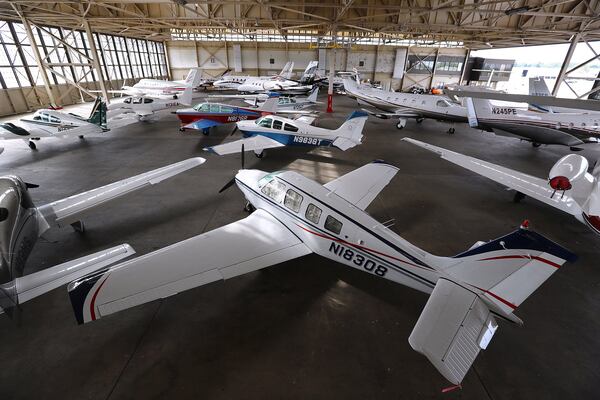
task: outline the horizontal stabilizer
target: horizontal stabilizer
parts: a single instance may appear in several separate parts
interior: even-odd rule
[[[496,322],[485,303],[473,292],[462,287],[456,283],[445,279],[439,279],[409,338],[409,343],[413,349],[425,355],[429,360],[444,377],[454,384],[460,384],[481,350],[486,348],[497,327]]]
[[[73,260],[18,278],[14,281],[17,297],[17,303],[21,304],[81,277],[99,270],[119,261],[136,253],[128,244],[123,244]]]
[[[83,215],[92,209],[127,194],[147,186],[157,184],[164,180],[204,163],[205,159],[198,157],[192,158],[160,168],[144,173],[94,189],[53,202],[39,207],[38,211],[46,221],[49,226],[55,224],[61,227],[77,221],[81,219]]]
[[[244,151],[251,151],[255,150],[258,151],[270,148],[282,147],[285,145],[273,139],[260,135],[256,135],[250,137],[214,146],[206,148],[203,150],[220,155],[239,153],[242,151],[242,146],[244,146]]]

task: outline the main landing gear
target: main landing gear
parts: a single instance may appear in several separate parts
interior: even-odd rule
[[[416,122],[419,124],[423,122],[424,120],[424,118],[416,118]]]
[[[447,132],[449,133],[447,134],[453,134],[455,133],[455,129],[454,127],[450,127]]]
[[[516,203],[518,203],[526,197],[526,195],[521,192],[517,191],[514,196],[513,198],[513,202]]]
[[[541,144],[536,142],[532,142],[532,146],[535,148],[537,148],[541,146]]]
[[[397,124],[397,129],[402,129],[406,126],[407,120],[405,119],[399,119],[398,123]]]
[[[84,139],[84,135],[79,135],[79,137],[78,135],[79,139]]]
[[[185,132],[186,129],[182,126],[179,128],[180,133],[181,132]]]
[[[202,129],[202,133],[204,136],[208,136],[210,131],[210,128],[204,128]]]
[[[85,231],[85,227],[83,221],[79,220],[71,224],[72,228],[77,232],[80,233],[84,233]]]
[[[37,148],[36,144],[35,144],[31,139],[28,143],[29,148],[32,150],[36,150]]]

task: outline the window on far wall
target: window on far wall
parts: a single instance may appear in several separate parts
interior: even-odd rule
[[[364,67],[364,61],[360,60],[362,61],[359,61],[359,67]]]
[[[276,61],[272,58],[270,58],[270,62],[269,60],[270,64],[274,64],[275,62]]]

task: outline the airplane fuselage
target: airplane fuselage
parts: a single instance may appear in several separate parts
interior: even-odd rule
[[[430,294],[441,273],[423,260],[434,262],[435,257],[419,249],[397,235],[363,211],[321,185],[299,174],[289,171],[271,174],[256,170],[243,170],[236,177],[236,183],[247,199],[254,207],[268,212],[281,222],[315,253],[354,268],[410,287]]]
[[[182,125],[185,125],[200,120],[210,120],[224,124],[233,122],[249,120],[255,120],[261,117],[264,113],[255,109],[252,109],[232,106],[223,104],[211,103],[204,103],[193,108],[176,110],[176,113]]]

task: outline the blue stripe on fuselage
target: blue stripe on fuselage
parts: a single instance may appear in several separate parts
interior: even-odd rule
[[[328,147],[332,145],[333,141],[328,139],[324,139],[308,136],[302,135],[288,134],[284,134],[273,132],[251,131],[242,131],[244,136],[244,137],[263,136],[270,138],[286,146],[305,146],[324,147]]]

